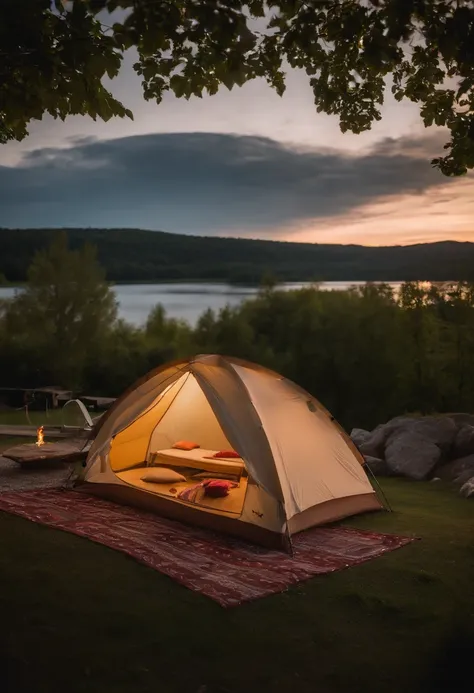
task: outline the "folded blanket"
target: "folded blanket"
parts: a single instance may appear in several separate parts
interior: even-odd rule
[[[185,489],[180,492],[177,497],[182,500],[193,503],[196,502],[197,495],[200,489],[204,488],[206,492],[209,489],[208,495],[212,497],[223,497],[227,495],[231,489],[239,487],[238,483],[230,481],[225,481],[221,479],[209,479]]]
[[[180,492],[177,497],[182,500],[190,502],[195,502],[197,494],[199,489],[203,487],[203,482],[196,484],[185,489]]]
[[[230,494],[230,490],[238,486],[238,484],[232,481],[215,479],[210,479],[212,480],[205,481],[203,485],[205,489],[205,495],[215,498],[225,497]]]

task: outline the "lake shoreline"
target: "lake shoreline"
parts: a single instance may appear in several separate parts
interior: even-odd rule
[[[192,327],[196,325],[200,317],[210,309],[217,314],[226,307],[237,308],[245,301],[255,298],[262,289],[261,285],[254,285],[238,283],[195,281],[186,282],[180,281],[161,282],[123,282],[109,283],[118,303],[118,317],[134,327],[142,328],[153,310],[159,305],[163,307],[167,317],[184,321]],[[347,290],[351,287],[364,286],[367,282],[354,280],[349,282],[321,282],[317,284],[313,282],[283,282],[274,286],[277,291],[289,291],[317,286],[321,291]],[[0,287],[0,299],[8,299],[13,297],[17,291],[21,291],[26,285],[11,285]],[[402,282],[379,282],[389,284],[395,291]]]

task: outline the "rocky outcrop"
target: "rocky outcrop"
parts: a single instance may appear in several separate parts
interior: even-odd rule
[[[458,413],[454,414],[422,417],[400,416],[378,426],[371,432],[360,429],[354,429],[351,435],[375,475],[396,475],[403,476],[416,480],[426,480],[437,478],[454,483],[465,488],[474,479],[474,415]]]
[[[386,443],[389,437],[396,431],[409,424],[409,422],[414,421],[414,419],[407,417],[396,417],[390,421],[375,428],[360,446],[360,450],[362,454],[377,458],[383,458]]]
[[[466,413],[449,413],[444,416],[448,417],[454,421],[458,428],[464,425],[469,425],[474,426],[474,414]]]
[[[392,474],[390,469],[386,461],[382,459],[368,456],[365,456],[365,460],[372,473],[376,476],[391,476]]]
[[[370,432],[363,429],[354,428],[351,432],[350,436],[355,445],[359,447],[364,443],[370,435]]]
[[[426,417],[422,418],[406,417],[398,417],[387,423],[377,427],[364,442],[360,447],[362,454],[382,459],[386,462],[390,473],[397,475],[403,475],[418,480],[429,478],[432,472],[438,465],[442,459],[448,456],[458,431],[456,424],[451,419],[444,417]]]
[[[447,417],[437,417],[425,417],[411,422],[408,426],[410,432],[420,436],[425,440],[437,446],[440,450],[444,458],[451,454],[453,443],[458,432],[458,428],[453,420]]]
[[[384,448],[386,440],[389,434],[388,429],[386,429],[385,425],[377,427],[359,446],[360,451],[364,456],[368,456],[379,460],[384,454]]]
[[[453,442],[453,456],[460,458],[474,453],[474,426],[466,424],[462,424],[458,430]]]
[[[462,495],[468,498],[474,498],[474,477],[473,477],[465,483],[461,488],[460,491],[461,495]]]
[[[468,481],[474,477],[474,471],[472,468],[466,470],[462,472],[453,479],[453,483],[457,485],[461,486]]]
[[[438,474],[441,479],[453,482],[463,483],[466,482],[469,478],[474,477],[474,454],[457,459],[452,460],[443,465],[438,471]]]
[[[392,474],[406,476],[415,480],[423,480],[429,478],[437,466],[441,458],[441,450],[439,446],[427,438],[414,431],[408,429],[394,436],[389,439],[385,449],[385,460]]]

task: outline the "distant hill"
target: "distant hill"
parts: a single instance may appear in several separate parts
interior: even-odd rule
[[[106,270],[108,279],[115,282],[192,281],[226,281],[236,283],[257,283],[265,273],[271,272],[278,280],[286,281],[391,281],[420,279],[438,281],[463,279],[474,280],[474,243],[448,241],[407,246],[372,247],[354,245],[310,244],[229,238],[192,236],[136,229],[66,229],[72,249],[88,241],[97,247],[100,261]],[[36,251],[47,246],[58,229],[0,229],[0,270],[11,283],[25,281],[27,268]]]

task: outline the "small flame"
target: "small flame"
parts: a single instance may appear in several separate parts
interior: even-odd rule
[[[44,443],[44,432],[43,434],[44,428],[45,427],[41,426],[37,429],[37,439],[36,444],[38,447],[43,445]]]

